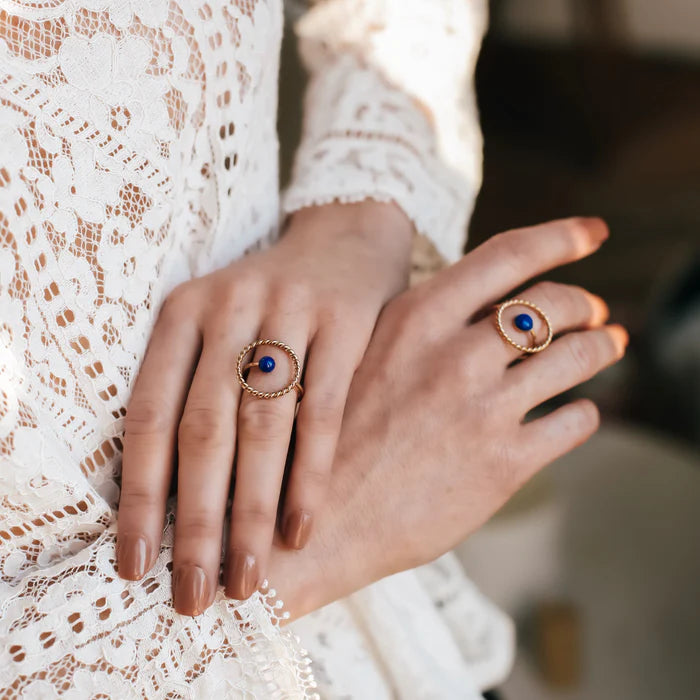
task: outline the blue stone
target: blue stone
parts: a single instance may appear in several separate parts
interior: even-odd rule
[[[262,372],[268,373],[272,372],[275,368],[276,362],[271,356],[265,356],[260,359],[258,364],[259,368]]]
[[[533,328],[534,324],[532,316],[526,313],[521,313],[515,317],[514,322],[515,327],[519,330],[526,332],[531,331]]]

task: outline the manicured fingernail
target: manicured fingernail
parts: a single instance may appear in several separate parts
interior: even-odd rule
[[[258,569],[255,556],[247,552],[237,550],[233,550],[229,555],[227,563],[225,578],[225,592],[228,597],[240,600],[244,600],[250,597],[258,586]]]
[[[117,557],[118,562],[117,566],[120,577],[130,580],[140,580],[145,574],[146,568],[150,560],[150,554],[148,542],[143,535],[135,534],[124,534],[118,536]]]
[[[194,616],[201,614],[204,610],[208,596],[208,587],[206,574],[199,566],[189,564],[178,567],[173,577],[174,601],[174,606],[177,612],[187,615]]]
[[[311,532],[312,518],[311,514],[301,509],[290,514],[285,521],[284,533],[284,539],[289,546],[295,549],[302,549],[308,541]]]

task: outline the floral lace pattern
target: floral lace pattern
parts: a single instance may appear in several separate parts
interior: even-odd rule
[[[107,528],[92,545],[81,550],[66,563],[42,570],[40,576],[27,576],[20,590],[2,601],[0,637],[6,641],[0,654],[2,686],[0,698],[52,698],[57,696],[79,700],[105,696],[127,700],[134,698],[166,698],[314,697],[310,660],[288,632],[279,631],[282,603],[275,600],[275,589],[264,589],[242,604],[226,598],[220,589],[210,610],[195,618],[176,614],[171,603],[173,511],[170,507],[159,559],[145,578],[135,583],[119,580],[114,567],[116,528]]]
[[[226,599],[220,591],[215,604],[195,620],[175,614],[170,603],[171,531],[169,514],[158,563],[142,582],[127,582],[116,577],[114,547],[125,409],[158,309],[176,284],[214,269],[276,239],[280,224],[276,123],[277,85],[284,9],[280,0],[0,0],[0,633],[0,698],[105,697],[312,697],[315,691],[309,664],[292,632],[280,628],[272,592],[258,594],[242,605]],[[364,46],[356,39],[362,23],[341,30],[330,25],[342,11],[367,23],[379,11],[395,24],[400,3],[327,0],[310,10],[299,31],[313,79],[307,102],[307,129],[283,211],[334,199],[395,198],[444,255],[453,257],[462,245],[465,224],[478,187],[479,137],[474,114],[456,98],[436,109],[446,90],[425,97],[381,64],[383,31]],[[466,79],[482,26],[460,0],[403,1],[410,12],[436,8],[430,31],[465,41],[469,55],[457,65],[452,80]],[[467,171],[454,158],[468,152]]]
[[[297,23],[302,57],[311,74],[305,113],[305,134],[295,162],[294,179],[282,202],[286,210],[334,200],[356,201],[369,197],[397,202],[413,221],[417,231],[427,237],[447,261],[454,261],[462,255],[469,217],[482,180],[482,136],[479,128],[473,86],[474,71],[487,18],[486,2],[479,0],[330,0],[319,3]]]

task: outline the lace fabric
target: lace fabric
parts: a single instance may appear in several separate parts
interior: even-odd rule
[[[456,555],[451,551],[430,564],[388,577],[291,623],[291,627],[303,640],[313,661],[314,673],[320,695],[325,698],[388,700],[432,700],[436,698],[459,698],[463,700],[481,700],[483,691],[496,687],[507,677],[513,660],[514,648],[514,624],[506,615],[493,606],[468,580]]]
[[[270,591],[239,605],[218,593],[216,603],[195,619],[174,614],[170,600],[172,508],[165,524],[159,562],[142,582],[127,582],[115,576],[114,551],[124,417],[129,395],[159,308],[174,285],[219,267],[278,237],[281,216],[277,163],[276,104],[283,8],[279,0],[0,0],[0,698],[108,697],[312,697],[315,691],[308,661],[292,631],[279,627],[279,609]],[[307,126],[293,182],[285,195],[284,212],[332,199],[395,198],[444,255],[454,256],[463,243],[463,229],[478,188],[479,136],[473,111],[458,99],[439,104],[448,89],[421,100],[419,84],[407,85],[380,64],[382,31],[370,46],[359,42],[360,24],[352,35],[339,31],[338,12],[370,22],[378,10],[395,24],[399,3],[330,1],[310,9],[299,30],[313,81],[307,97]],[[469,55],[456,66],[454,81],[462,80],[477,49],[483,22],[465,12],[444,23],[463,4],[455,0],[413,0],[400,6],[437,18],[429,26],[435,42],[457,33]],[[454,165],[465,152],[470,174]]]
[[[482,136],[479,128],[473,86],[474,71],[487,18],[486,3],[479,0],[330,0],[316,4],[297,24],[302,58],[312,77],[306,99],[304,139],[297,153],[293,180],[284,197],[283,206],[286,211],[334,200],[357,201],[367,197],[397,202],[411,218],[418,232],[429,239],[447,262],[457,260],[463,252],[466,229],[481,182],[482,162]]]
[[[273,589],[265,588],[243,603],[229,600],[220,589],[212,606],[202,615],[193,618],[175,613],[171,601],[173,511],[170,507],[159,558],[144,580],[132,583],[119,579],[114,569],[116,528],[110,525],[92,544],[58,565],[41,570],[41,574],[27,576],[18,591],[2,600],[0,637],[3,641],[0,697],[39,699],[61,697],[83,700],[95,697],[130,698],[276,698],[316,697],[309,657],[289,632],[278,627],[285,615]]]

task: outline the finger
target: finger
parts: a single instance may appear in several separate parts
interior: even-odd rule
[[[315,514],[319,509],[327,487],[342,421],[345,403],[354,372],[360,359],[361,353],[350,350],[342,340],[341,330],[336,327],[324,327],[318,333],[311,346],[305,378],[306,391],[298,412],[295,451],[295,455],[285,498],[282,533],[287,545],[297,549],[303,548],[310,535]],[[356,342],[365,347],[370,338],[355,338]]]
[[[291,391],[281,397],[269,399],[258,398],[247,393],[243,394],[238,415],[237,467],[224,578],[226,595],[240,600],[248,598],[259,586],[264,578],[275,526],[278,505],[297,399],[297,391]],[[260,333],[261,338],[281,340],[290,346],[302,360],[308,340],[308,322],[306,314],[279,315],[265,323]],[[264,350],[256,354],[257,359],[263,354],[275,359],[275,369],[266,375],[257,368],[250,369],[248,381],[261,391],[276,391],[288,384],[293,374],[292,364],[286,354],[279,349],[263,346]]]
[[[518,442],[525,450],[519,450],[522,458],[520,479],[523,483],[533,476],[536,471],[582,444],[596,432],[600,424],[600,416],[596,405],[588,399],[581,399],[558,408],[547,415],[521,426],[521,437]]]
[[[200,347],[200,330],[187,316],[172,312],[174,304],[167,300],[153,330],[146,354],[128,404],[125,425],[121,491],[118,515],[117,566],[120,577],[137,581],[151,568],[159,552],[166,505],[173,469],[178,422]]]
[[[546,281],[537,284],[518,295],[518,298],[532,302],[546,314],[555,334],[575,330],[600,327],[609,319],[609,309],[603,299],[580,287]],[[469,329],[469,341],[473,347],[479,347],[487,354],[493,364],[499,371],[514,360],[523,356],[523,352],[506,342],[497,331],[495,320],[495,311],[490,316],[479,321]],[[514,342],[526,347],[543,342],[547,336],[547,326],[538,314],[526,306],[515,305],[504,309],[502,317],[502,324],[505,331]],[[523,313],[527,314],[533,321],[532,336],[516,327],[514,322],[516,317]]]
[[[197,615],[204,611],[213,601],[218,583],[223,530],[235,445],[236,414],[241,390],[231,371],[238,349],[246,343],[257,324],[255,316],[238,317],[230,332],[220,330],[221,326],[205,330],[203,350],[189,392],[178,430],[178,487],[173,560],[173,595],[175,609],[182,614]]]
[[[518,365],[507,370],[505,377],[508,393],[514,405],[525,413],[544,401],[586,381],[623,357],[628,343],[628,334],[621,325],[609,325],[598,329],[569,333],[556,340],[545,350],[527,359]]]
[[[442,311],[461,321],[475,313],[481,308],[503,297],[532,278],[554,268],[585,257],[596,251],[608,236],[608,228],[602,220],[597,218],[569,218],[495,235],[428,283],[432,288],[428,296],[431,309]]]

